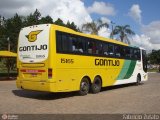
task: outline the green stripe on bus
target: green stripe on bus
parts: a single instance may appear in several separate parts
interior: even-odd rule
[[[126,79],[130,78],[135,68],[136,62],[136,60],[131,60],[131,62],[126,75],[125,75],[124,79]]]
[[[118,77],[117,76],[117,80],[120,80],[124,79],[124,78],[126,75],[131,62],[131,60],[125,60],[124,64],[123,65],[122,69]]]

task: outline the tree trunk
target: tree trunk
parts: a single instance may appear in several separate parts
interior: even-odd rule
[[[123,42],[124,37],[122,36],[120,36],[121,42]]]
[[[10,76],[10,67],[9,66],[7,67],[8,79]]]

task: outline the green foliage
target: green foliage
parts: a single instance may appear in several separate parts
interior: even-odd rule
[[[48,24],[48,23],[52,24],[53,23],[53,19],[49,16],[45,16],[47,17],[43,17],[39,20],[39,24]]]
[[[34,13],[32,13],[28,16],[26,17],[24,22],[24,26],[28,26],[35,25],[39,24],[40,16],[41,18],[41,13],[36,9]]]
[[[79,31],[79,29],[75,24],[74,22],[70,23],[69,20],[67,24],[65,24],[59,17],[54,23],[53,20],[49,15],[44,17],[41,17],[41,13],[40,13],[37,8],[33,13],[31,13],[27,16],[20,16],[16,13],[12,18],[6,19],[4,17],[0,16],[0,50],[7,50],[8,48],[8,43],[7,38],[9,38],[11,47],[11,51],[16,52],[17,50],[18,36],[21,29],[21,28],[34,25],[41,24],[46,24],[48,23],[53,24],[53,23],[58,25],[67,27],[72,29],[76,31]]]
[[[61,26],[67,27],[76,31],[79,31],[80,32],[79,28],[76,26],[74,22],[70,23],[69,20],[66,25],[59,17],[54,23],[55,24]]]
[[[4,24],[6,21],[4,17],[0,16],[0,47],[1,49],[5,49],[7,45],[7,43],[6,45],[4,41],[6,40],[6,34],[5,36],[6,32],[5,25]]]
[[[59,17],[54,23],[54,24],[62,26],[66,26],[65,25],[61,19]]]
[[[53,23],[58,25],[67,27],[72,29],[76,31],[79,31],[79,29],[75,24],[74,22],[70,23],[69,20],[67,24],[65,24],[59,17],[54,23],[53,20],[49,15],[44,17],[41,17],[41,13],[40,13],[37,8],[33,13],[31,13],[27,16],[20,16],[16,13],[13,17],[6,19],[4,17],[0,16],[0,50],[8,50],[8,43],[10,43],[10,51],[16,52],[17,50],[18,39],[19,33],[21,29],[21,28],[34,25],[41,24],[53,24]],[[5,60],[0,59],[6,67],[8,70],[8,72],[15,67],[16,61],[15,59],[10,59],[10,58],[8,59],[3,59]],[[7,41],[8,40],[10,41]]]
[[[80,31],[77,27],[74,22],[70,23],[69,20],[66,25],[66,27],[67,27],[76,31]]]
[[[130,42],[128,38],[128,35],[134,35],[135,34],[131,29],[129,25],[124,25],[126,26],[116,26],[112,32],[111,34],[114,35],[119,35],[119,36],[121,40],[121,42],[124,42],[125,38],[130,45]]]
[[[159,64],[160,66],[160,50],[152,50],[152,52],[150,53],[148,58],[150,63],[153,64]]]
[[[108,23],[103,23],[102,20],[98,19],[100,20],[90,22],[90,23],[83,24],[82,27],[82,31],[91,32],[91,34],[98,35],[98,31],[103,27],[107,27],[108,28],[109,27]]]

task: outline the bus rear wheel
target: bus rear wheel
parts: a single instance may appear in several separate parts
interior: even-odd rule
[[[87,95],[89,91],[89,85],[90,87],[89,80],[88,79],[84,77],[81,81],[80,86],[79,94],[82,96]]]
[[[100,78],[101,77],[96,76],[98,77],[95,77],[93,82],[91,86],[91,92],[95,94],[100,92],[102,86],[102,82]]]

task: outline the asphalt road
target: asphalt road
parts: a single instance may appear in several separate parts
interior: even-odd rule
[[[100,93],[96,94],[89,94],[86,96],[78,96],[76,92],[70,93],[58,93],[54,94],[52,93],[40,92],[21,90],[17,89],[14,80],[10,81],[0,81],[0,114],[6,113],[19,114],[58,114],[56,113],[65,114],[117,114],[115,113],[125,114],[129,113],[136,114],[144,113],[155,114],[160,114],[160,73],[150,73],[149,76],[149,80],[138,86],[132,84],[130,85],[126,85],[115,87],[104,88]]]

